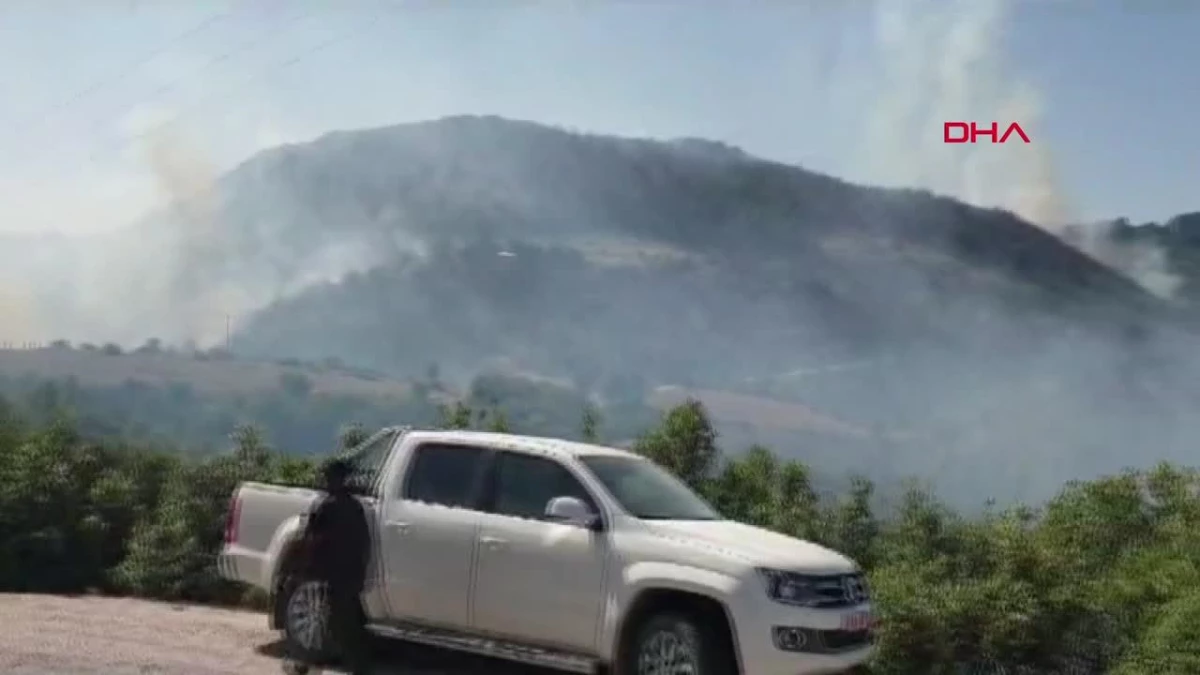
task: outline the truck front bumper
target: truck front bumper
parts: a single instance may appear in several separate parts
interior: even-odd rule
[[[743,672],[749,675],[823,675],[844,672],[862,664],[870,658],[874,650],[873,622],[870,605],[844,609],[805,609],[778,604],[758,605],[759,610],[748,616],[738,617],[739,653]]]

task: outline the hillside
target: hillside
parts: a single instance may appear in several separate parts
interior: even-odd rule
[[[1009,283],[1028,284],[1069,297],[1084,294],[1133,303],[1139,294],[1132,284],[1032,225],[1006,213],[979,209],[924,193],[866,188],[794,167],[763,161],[728,147],[691,139],[671,143],[590,135],[497,118],[465,117],[379,129],[330,134],[312,143],[263,152],[221,180],[222,255],[233,260],[280,248],[286,236],[290,256],[279,256],[299,263],[333,238],[368,238],[371,249],[413,250],[435,240],[517,240],[557,245],[572,244],[584,237],[634,241],[745,264],[773,259],[861,271],[875,266],[875,277],[902,267],[916,268],[947,281],[962,276],[985,288],[994,280],[981,273],[996,272]]]
[[[0,397],[11,396],[15,404],[60,406],[85,421],[84,430],[132,432],[138,437],[188,443],[203,448],[221,448],[236,424],[258,424],[269,442],[279,442],[286,451],[302,454],[324,452],[339,430],[349,423],[430,425],[437,422],[438,407],[461,401],[480,410],[501,412],[515,431],[577,437],[581,411],[588,402],[570,383],[512,370],[499,363],[460,389],[440,381],[436,371],[409,382],[351,368],[329,359],[321,364],[288,359],[273,361],[249,359],[214,349],[190,354],[153,345],[125,352],[110,344],[102,348],[59,344],[40,348],[0,349]],[[693,398],[703,399],[714,418],[726,426],[731,441],[742,446],[753,441],[756,432],[866,438],[869,433],[793,403],[719,391],[690,391],[676,387],[657,387],[641,399],[626,400],[602,409],[604,429],[617,435],[613,440],[625,444],[652,424],[656,415]]]
[[[276,389],[291,378],[301,377],[309,381],[309,392],[316,394],[341,395],[374,398],[402,397],[410,393],[409,384],[394,379],[342,371],[334,368],[294,363],[287,364],[265,361],[232,360],[218,351],[199,358],[160,352],[106,353],[99,349],[50,348],[36,349],[0,349],[0,376],[15,378],[29,375],[52,380],[75,378],[86,385],[115,387],[133,381],[152,386],[185,384],[200,394],[245,394]]]
[[[535,330],[574,330],[564,325],[602,314],[608,339],[621,323],[639,325],[638,344],[678,344],[669,331],[645,323],[668,321],[691,333],[705,332],[727,358],[729,343],[769,359],[732,368],[740,376],[754,376],[777,369],[781,355],[792,368],[840,355],[914,344],[960,345],[1010,323],[1013,315],[1089,320],[1100,314],[1104,325],[1137,321],[1157,303],[1134,284],[1032,225],[1004,212],[977,209],[927,194],[860,187],[797,168],[758,160],[732,149],[691,141],[671,143],[592,136],[493,118],[453,118],[429,123],[329,135],[310,144],[267,151],[222,179],[221,266],[202,276],[237,279],[237,266],[258,273],[257,259],[283,260],[299,269],[334,239],[345,250],[357,243],[374,258],[364,273],[331,286],[308,287],[245,324],[237,337],[239,349],[313,357],[330,353],[378,368],[413,370],[410,353],[465,366],[494,355],[472,341],[497,339],[498,311],[524,313],[502,329],[516,345],[535,345],[550,363],[528,364],[559,371],[580,357],[533,340]],[[361,345],[320,344],[302,319],[329,313],[357,327],[340,334],[353,341],[377,320],[410,328],[396,333],[437,335],[433,344],[395,356],[374,336]],[[653,378],[702,378],[692,361],[708,362],[710,345],[698,357]],[[480,316],[445,320],[429,308],[446,302]],[[491,345],[497,354],[510,357],[519,346]],[[300,273],[276,265],[279,280]],[[270,214],[271,229],[263,227],[260,214]]]
[[[726,435],[749,443],[765,437],[793,454],[822,458],[821,470],[863,468],[889,475],[916,474],[958,483],[963,493],[1053,490],[1064,479],[1190,453],[1188,439],[1200,430],[1183,412],[1200,402],[1194,340],[1177,303],[1164,302],[1117,272],[1010,212],[982,209],[926,193],[859,186],[704,140],[660,141],[599,136],[490,117],[460,117],[379,129],[331,133],[312,142],[263,151],[218,180],[213,189],[181,194],[172,211],[154,214],[104,245],[125,264],[87,263],[112,272],[89,304],[68,301],[62,284],[42,283],[35,289],[73,321],[137,335],[216,340],[233,314],[232,349],[250,359],[332,359],[408,381],[433,371],[460,388],[499,361],[515,372],[566,382],[605,407],[640,406],[662,384],[705,393]],[[858,430],[854,435],[794,427],[809,414]],[[95,300],[141,297],[141,304]]]
[[[750,396],[767,398],[761,410],[794,403],[868,432],[857,438],[763,425],[779,413],[722,414],[724,431],[748,442],[766,438],[829,469],[921,474],[959,483],[965,495],[991,483],[1002,495],[1019,486],[1043,493],[1069,477],[1187,453],[1190,427],[1178,411],[1199,402],[1190,333],[1176,323],[1177,309],[1064,242],[1007,212],[981,209],[925,193],[863,187],[703,141],[657,141],[603,137],[494,118],[464,118],[329,135],[309,144],[267,151],[222,179],[227,214],[268,213],[281,202],[295,215],[276,231],[297,251],[331,237],[373,251],[371,264],[338,280],[308,285],[249,317],[234,335],[235,351],[312,359],[333,355],[350,363],[411,376],[435,364],[451,379],[467,378],[489,360],[504,359],[525,370],[568,379],[603,402],[641,400],[658,384]],[[851,372],[781,379],[783,372],[827,370],[850,361],[872,364]],[[227,257],[260,255],[273,239],[261,237],[224,250]],[[254,231],[243,217],[237,231]]]
[[[1178,215],[1162,223],[1145,223],[1136,225],[1125,219],[1118,219],[1111,224],[1108,234],[1109,246],[1118,251],[1144,252],[1149,251],[1158,252],[1165,260],[1165,270],[1177,280],[1176,296],[1194,307],[1200,306],[1200,211]]]

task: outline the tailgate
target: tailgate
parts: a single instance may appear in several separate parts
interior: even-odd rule
[[[223,578],[253,585],[269,590],[277,549],[288,537],[289,531],[295,528],[298,519],[317,499],[320,493],[314,490],[248,482],[239,486],[232,497],[226,523],[225,542],[217,562],[219,573]]]

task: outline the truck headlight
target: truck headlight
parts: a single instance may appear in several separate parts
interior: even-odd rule
[[[805,607],[817,607],[826,599],[817,593],[815,586],[815,578],[793,572],[763,568],[759,568],[757,571],[764,584],[768,597],[776,602]]]

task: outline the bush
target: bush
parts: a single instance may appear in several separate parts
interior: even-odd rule
[[[1194,471],[1167,466],[1070,485],[1042,508],[1018,507],[967,518],[953,512],[922,487],[913,484],[892,510],[877,513],[872,483],[856,478],[844,495],[820,499],[812,488],[807,467],[758,446],[736,457],[723,454],[703,406],[692,400],[670,411],[637,441],[635,449],[663,464],[702,492],[726,515],[791,535],[811,539],[854,556],[867,569],[881,621],[878,656],[870,672],[897,675],[980,673],[1054,674],[1059,673],[1200,673],[1200,481]],[[0,400],[0,591],[72,593],[93,589],[153,598],[262,606],[262,595],[219,580],[214,566],[229,497],[238,481],[257,480],[312,486],[319,459],[289,456],[270,448],[256,427],[238,426],[225,453],[207,457],[126,443],[98,443],[85,439],[67,421],[28,424]],[[453,427],[504,426],[508,419],[494,410],[485,415],[461,403],[444,411],[443,423]],[[368,429],[349,423],[342,433],[343,447],[363,440]],[[583,416],[589,437],[600,435],[599,418],[590,411]]]

